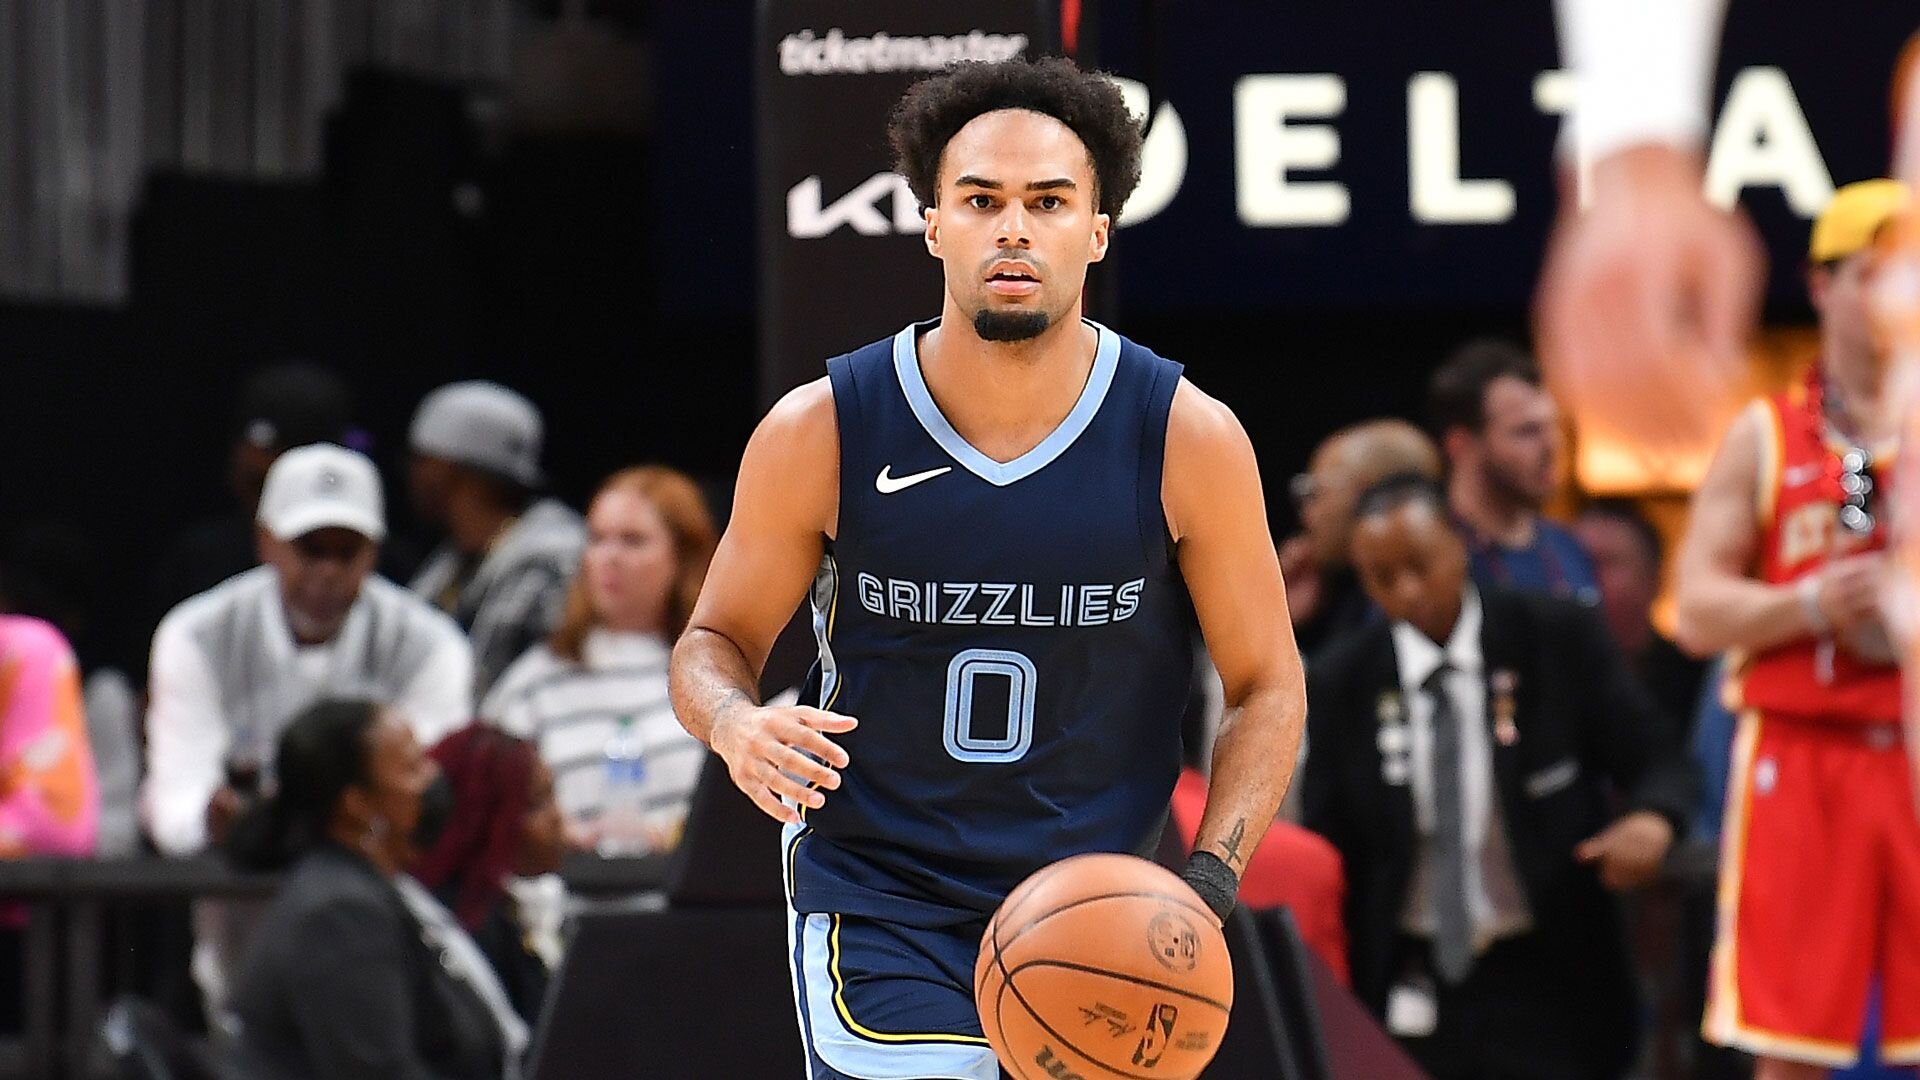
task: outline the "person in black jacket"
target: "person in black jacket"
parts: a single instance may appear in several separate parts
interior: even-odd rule
[[[235,825],[228,847],[236,862],[253,869],[292,868],[253,936],[233,1000],[238,1023],[228,1063],[232,1075],[250,1080],[495,1080],[511,1074],[526,1032],[501,1023],[512,1011],[471,940],[402,872],[442,827],[451,806],[444,781],[401,717],[368,702],[322,701],[304,712],[281,737],[276,758],[277,792]]]
[[[1607,1080],[1623,1075],[1635,1056],[1639,1035],[1636,997],[1616,901],[1611,895],[1652,879],[1693,804],[1695,785],[1688,762],[1668,740],[1672,729],[1632,678],[1594,613],[1569,601],[1471,587],[1465,546],[1450,524],[1443,492],[1425,477],[1398,477],[1371,488],[1359,503],[1353,553],[1363,584],[1388,618],[1326,652],[1309,684],[1309,748],[1303,775],[1304,822],[1340,849],[1349,879],[1346,910],[1353,988],[1437,1080]]]
[[[529,911],[509,887],[512,880],[528,881],[559,870],[568,845],[562,816],[556,799],[553,775],[532,744],[482,722],[474,722],[446,737],[429,752],[452,786],[457,809],[440,841],[414,865],[413,875],[456,915],[484,953],[517,1012],[530,1025],[535,1022],[551,978],[547,960],[534,946],[539,912]]]

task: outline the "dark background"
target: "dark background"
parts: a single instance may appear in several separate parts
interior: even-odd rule
[[[695,0],[597,5],[602,31],[649,46],[650,121],[640,130],[500,131],[466,89],[399,72],[360,70],[328,126],[324,170],[317,182],[266,182],[160,172],[148,177],[133,226],[131,299],[118,307],[1,303],[0,531],[64,523],[97,549],[93,594],[102,656],[137,658],[146,646],[142,597],[152,556],[184,522],[222,508],[233,394],[248,368],[283,356],[311,357],[345,374],[389,485],[395,523],[407,527],[400,468],[406,421],[423,392],[454,377],[494,377],[532,396],[549,419],[549,470],[559,494],[577,505],[602,475],[629,462],[663,460],[701,476],[723,495],[754,420],[757,322],[752,4]],[[1534,111],[1531,79],[1554,62],[1546,2],[1389,3],[1136,0],[1086,5],[1082,50],[1174,102],[1189,132],[1188,176],[1176,201],[1155,219],[1118,233],[1113,264],[1095,271],[1096,309],[1129,335],[1186,364],[1193,379],[1240,412],[1262,457],[1278,531],[1290,525],[1283,480],[1328,430],[1368,415],[1418,413],[1425,373],[1452,345],[1477,332],[1525,333],[1526,306],[1552,207],[1549,157],[1557,122]],[[1914,12],[1899,0],[1734,0],[1722,73],[1760,62],[1786,69],[1837,185],[1879,172],[1886,156],[1886,79]],[[1242,73],[1338,72],[1349,87],[1337,176],[1353,190],[1354,218],[1340,229],[1247,230],[1233,217],[1231,93]],[[1406,80],[1415,70],[1449,70],[1461,81],[1464,175],[1505,177],[1516,186],[1519,215],[1505,226],[1415,226],[1406,210]],[[1770,320],[1804,321],[1796,274],[1806,227],[1771,190],[1746,195],[1775,252]],[[926,262],[926,310],[936,310],[938,275]],[[875,324],[846,348],[898,329]]]

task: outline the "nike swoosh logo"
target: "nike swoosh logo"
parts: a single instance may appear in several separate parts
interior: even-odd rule
[[[906,476],[896,478],[891,475],[891,465],[884,467],[876,477],[875,487],[881,494],[890,494],[903,490],[951,471],[951,466],[937,468]]]
[[[1790,467],[1784,470],[1783,481],[1783,486],[1790,488],[1803,486],[1818,479],[1824,471],[1820,465],[1816,464]]]

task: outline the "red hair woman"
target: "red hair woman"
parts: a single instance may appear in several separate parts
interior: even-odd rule
[[[658,465],[618,471],[603,483],[588,507],[589,542],[568,596],[564,616],[549,640],[516,660],[482,704],[481,716],[509,733],[532,741],[553,771],[559,804],[577,841],[599,842],[606,799],[605,750],[625,729],[633,736],[645,770],[639,797],[648,848],[665,851],[676,843],[705,750],[675,719],[667,692],[667,665],[672,644],[686,626],[717,542],[717,531],[698,487],[684,474]]]

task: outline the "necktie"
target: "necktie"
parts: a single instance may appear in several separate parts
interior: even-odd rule
[[[1432,702],[1431,784],[1434,818],[1430,844],[1432,901],[1435,916],[1434,955],[1438,975],[1452,985],[1464,980],[1473,963],[1473,931],[1468,902],[1467,856],[1463,805],[1459,716],[1443,684],[1450,668],[1443,663],[1422,685]]]

